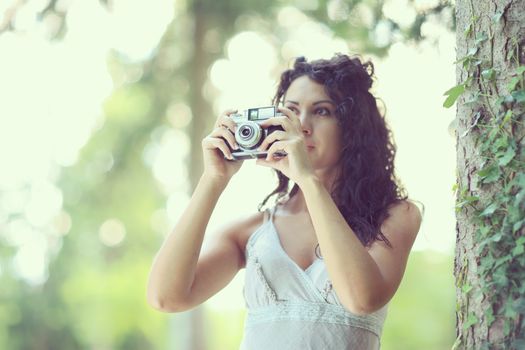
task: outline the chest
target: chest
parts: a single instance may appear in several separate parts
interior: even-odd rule
[[[275,228],[278,239],[280,243],[281,247],[291,260],[292,260],[303,270],[307,269],[317,258],[315,254],[315,250],[318,242],[313,225],[309,217],[304,215],[296,215],[294,216],[275,216],[273,219],[273,224]]]

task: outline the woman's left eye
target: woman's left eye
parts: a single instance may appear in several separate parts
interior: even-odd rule
[[[331,113],[329,109],[325,108],[319,108],[316,110],[316,114],[323,116],[329,116]]]

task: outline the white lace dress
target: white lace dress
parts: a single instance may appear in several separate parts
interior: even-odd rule
[[[249,238],[246,248],[246,275],[243,293],[248,311],[244,326],[244,333],[240,348],[244,350],[267,350],[292,349],[309,350],[330,349],[375,350],[380,348],[380,338],[383,324],[386,316],[388,304],[374,313],[362,316],[351,313],[343,307],[331,285],[323,259],[317,259],[306,270],[302,270],[284,251],[273,223],[274,208],[270,212],[270,218],[259,227]]]

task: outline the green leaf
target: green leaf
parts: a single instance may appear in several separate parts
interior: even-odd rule
[[[466,196],[465,198],[465,202],[470,204],[471,203],[475,202],[479,200],[479,197],[475,196]]]
[[[504,135],[502,135],[497,139],[496,140],[492,146],[492,151],[495,152],[501,148],[507,148],[508,146],[508,136]]]
[[[525,300],[524,298],[520,298],[517,300],[515,300],[514,307],[517,312],[521,313],[525,313]]]
[[[464,294],[468,294],[473,287],[471,285],[467,284],[463,285],[461,289]]]
[[[519,75],[523,74],[525,71],[525,66],[522,65],[522,66],[517,67],[516,72]]]
[[[512,255],[515,257],[524,253],[525,251],[525,247],[522,245],[517,245],[512,251]]]
[[[470,56],[474,56],[478,51],[478,47],[472,47],[472,48],[468,50],[467,55]]]
[[[486,184],[494,182],[498,180],[500,176],[501,172],[499,168],[496,164],[492,164],[478,171],[477,174],[481,179],[482,183],[486,183]]]
[[[476,35],[475,44],[477,45],[488,39],[488,35],[487,37],[486,33],[478,33],[477,37]]]
[[[506,307],[505,310],[505,314],[504,312],[505,317],[506,317],[512,320],[515,318],[518,313],[514,309]]]
[[[496,286],[500,286],[502,287],[507,286],[508,282],[508,278],[502,268],[500,268],[495,271],[492,275],[493,280],[496,285]],[[495,265],[493,266],[498,266],[505,263],[512,258],[510,256],[506,256],[506,257],[498,259]]]
[[[471,98],[465,101],[465,104],[473,104],[479,101],[480,93],[476,91]]]
[[[477,323],[478,321],[477,317],[472,313],[469,313],[467,320],[463,326],[463,330],[465,330],[469,328],[473,325]]]
[[[495,72],[493,68],[488,68],[490,69],[483,70],[481,73],[481,74],[484,79],[489,81],[493,79],[495,74]]]
[[[512,205],[512,203],[508,203],[507,206],[508,213],[507,214],[506,219],[508,219],[510,223],[515,222],[520,220],[523,216],[522,212],[519,207]]]
[[[511,95],[505,95],[504,98],[504,102],[507,103],[513,103],[515,100],[513,96],[512,97],[512,93]]]
[[[495,319],[494,314],[493,316],[493,311],[491,307],[490,307],[488,308],[487,308],[484,315],[488,325],[489,327],[492,324]]]
[[[508,87],[509,91],[510,91],[514,90],[516,86],[520,81],[520,77],[513,77],[510,81],[508,85]]]
[[[521,189],[515,197],[514,200],[514,204],[516,207],[520,207],[524,205],[525,193],[525,185],[524,187],[522,184]]]
[[[488,216],[494,213],[499,206],[498,203],[493,203],[486,207],[485,210],[479,215],[482,216]]]
[[[479,200],[479,197],[473,196],[465,196],[467,197],[462,197],[463,200],[457,204],[458,209],[459,208],[462,208],[467,205],[475,202]]]
[[[525,223],[525,219],[520,221],[519,221],[515,223],[514,222],[513,229],[513,233],[514,233],[520,230],[521,228]]]
[[[516,245],[512,251],[512,255],[515,257],[524,253],[525,251],[524,243],[525,241],[525,237],[521,236],[523,237],[518,238],[515,242]]]
[[[503,329],[503,333],[506,338],[510,333],[511,329],[510,320],[506,319],[505,321],[504,319]]]
[[[520,173],[516,176],[515,180],[517,181],[515,183],[519,185],[521,188],[525,188],[525,173]]]
[[[490,239],[485,239],[479,243],[477,247],[477,255],[481,255],[485,246],[490,243]],[[483,261],[481,265],[483,266]]]
[[[503,116],[503,120],[501,124],[500,123],[500,127],[507,123],[509,119],[513,116],[513,110],[509,109],[510,110],[507,110],[504,117]]]
[[[491,241],[496,242],[502,241],[501,240],[503,236],[502,232],[498,232],[498,233],[493,235],[491,239]]]
[[[511,93],[511,94],[513,98],[516,102],[521,103],[525,102],[525,90],[518,90],[520,91],[515,91]]]
[[[449,108],[454,104],[457,99],[465,90],[465,86],[464,84],[460,84],[450,89],[444,93],[444,95],[448,95],[447,99],[444,101],[443,105],[445,108]]]
[[[499,157],[498,164],[501,166],[505,166],[513,159],[516,154],[516,152],[513,147],[509,147],[505,153],[500,159]]]
[[[484,257],[481,259],[480,266],[485,269],[491,268],[494,264],[494,259],[492,255],[488,255]]]
[[[505,303],[505,308],[504,313],[505,317],[512,319],[515,319],[516,315],[517,317],[517,312],[514,307],[512,300],[508,300],[506,304]]]
[[[489,231],[490,233],[491,227],[489,226],[481,226],[480,228],[479,226],[479,231],[482,236],[486,236]]]
[[[497,12],[492,16],[492,20],[495,24],[500,21],[502,14],[503,16],[503,12],[501,11]]]
[[[465,56],[460,58],[454,62],[452,63],[455,64],[462,62],[466,60],[468,60],[472,57],[468,56]]]
[[[469,22],[465,28],[464,33],[464,34],[467,38],[471,32],[472,28],[472,22]]]

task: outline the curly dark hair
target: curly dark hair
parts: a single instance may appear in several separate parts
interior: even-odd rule
[[[394,161],[396,150],[391,131],[379,110],[376,99],[369,91],[372,85],[374,76],[374,67],[371,61],[362,62],[359,55],[351,57],[340,53],[329,59],[320,59],[309,62],[303,57],[296,58],[293,68],[284,71],[281,75],[279,84],[273,100],[274,105],[283,104],[284,97],[291,83],[299,77],[306,76],[318,83],[324,85],[326,93],[336,104],[336,118],[342,130],[343,147],[340,162],[341,168],[330,193],[335,203],[348,224],[356,234],[364,246],[368,246],[377,240],[383,241],[391,248],[391,244],[381,231],[381,224],[389,215],[387,211],[391,205],[408,199],[407,192],[394,174]],[[295,183],[288,194],[289,178],[275,168],[279,183],[276,189],[265,198],[258,208],[259,212],[271,196],[277,194],[275,203],[287,195],[292,198],[300,188]]]

